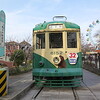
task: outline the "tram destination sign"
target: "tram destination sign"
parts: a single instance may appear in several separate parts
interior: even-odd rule
[[[63,24],[51,24],[51,26],[50,24],[48,28],[51,29],[62,29],[63,28]]]

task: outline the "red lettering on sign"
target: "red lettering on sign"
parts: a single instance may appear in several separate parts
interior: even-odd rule
[[[77,58],[76,53],[69,53],[69,58]]]

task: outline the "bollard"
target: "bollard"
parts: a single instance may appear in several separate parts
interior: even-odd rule
[[[8,92],[9,81],[9,68],[7,67],[5,67],[7,74],[7,82],[6,80],[7,84],[7,89],[6,87],[7,94]]]
[[[0,96],[5,96],[7,94],[8,90],[8,68],[0,68]]]

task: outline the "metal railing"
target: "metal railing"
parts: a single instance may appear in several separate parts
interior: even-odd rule
[[[83,62],[83,64],[88,64],[89,67],[93,67],[93,68],[100,69],[100,54],[83,54],[82,58]],[[93,66],[91,66],[91,65],[92,65]]]

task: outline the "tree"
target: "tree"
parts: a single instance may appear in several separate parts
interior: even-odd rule
[[[31,44],[32,40],[30,36],[29,36],[25,37],[25,38],[20,44],[20,48],[24,51],[25,55],[25,64],[27,67],[28,62],[32,60],[32,48]]]
[[[11,56],[10,61],[13,61],[15,66],[18,68],[20,64],[21,65],[22,64],[25,58],[25,54],[24,54],[23,50],[16,50]]]
[[[82,33],[81,34],[81,49],[84,54],[85,52],[89,51],[90,48],[89,47],[86,43],[85,35]]]

